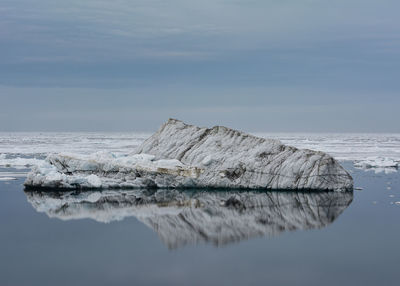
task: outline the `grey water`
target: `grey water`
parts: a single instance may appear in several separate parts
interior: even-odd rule
[[[219,200],[235,197],[234,192],[227,191],[222,194],[207,192],[200,194],[185,192],[176,194],[180,199],[181,205],[175,204],[177,197],[157,199],[154,193],[146,196],[150,201],[144,202],[136,200],[138,193],[111,191],[100,193],[48,193],[24,190],[22,176],[12,181],[0,181],[0,285],[266,285],[399,285],[400,257],[399,245],[400,233],[400,177],[398,172],[388,174],[367,172],[353,168],[350,162],[344,165],[351,172],[356,186],[364,188],[349,194],[301,194],[268,192],[252,195],[266,203],[254,210],[230,200],[225,200],[225,204],[215,204],[205,212],[201,210]],[[199,208],[188,207],[184,202],[195,199],[201,204]],[[179,225],[174,217],[185,215],[184,225]],[[245,192],[236,195],[240,198],[246,196]],[[256,216],[266,216],[263,220]]]

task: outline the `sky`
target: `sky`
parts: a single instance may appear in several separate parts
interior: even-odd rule
[[[112,0],[35,0],[1,0],[0,5],[0,131],[154,131],[171,116],[199,126],[223,125],[246,131],[279,132],[400,132],[398,116],[400,105],[400,1],[396,0],[229,0]]]

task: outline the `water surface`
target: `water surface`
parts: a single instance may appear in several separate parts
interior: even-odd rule
[[[398,285],[400,264],[399,251],[400,226],[399,222],[400,208],[400,185],[398,173],[375,173],[354,169],[350,163],[345,163],[346,168],[352,172],[356,186],[364,189],[345,194],[335,193],[306,194],[266,192],[242,193],[226,190],[222,192],[179,192],[173,195],[160,192],[142,193],[138,191],[110,191],[87,193],[62,193],[24,192],[22,176],[10,181],[0,181],[0,285],[226,285]]]
[[[262,136],[281,139],[285,143],[301,148],[309,148],[327,152],[341,161],[354,178],[355,186],[364,188],[351,193],[310,193],[244,192],[239,194],[231,189],[220,192],[201,192],[190,190],[181,192],[143,191],[109,191],[85,193],[75,192],[64,193],[25,191],[22,184],[31,165],[41,164],[48,154],[62,152],[86,154],[105,150],[121,157],[134,151],[150,134],[128,133],[0,133],[0,285],[22,286],[27,285],[293,285],[398,285],[400,264],[399,242],[400,238],[400,186],[398,169],[400,162],[400,134],[262,134]],[[357,160],[363,170],[352,167]]]

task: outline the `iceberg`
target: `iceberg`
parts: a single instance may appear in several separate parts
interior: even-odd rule
[[[26,187],[71,188],[79,189],[86,188],[223,188],[301,190],[350,190],[354,187],[352,178],[348,173],[336,160],[326,153],[287,146],[275,139],[264,139],[222,126],[216,126],[212,128],[203,128],[187,124],[175,119],[169,119],[159,130],[128,155],[117,155],[105,152],[100,152],[90,155],[58,154],[49,155],[41,165],[33,167],[25,182]]]
[[[211,243],[216,246],[221,246],[255,237],[268,236],[275,236],[288,231],[320,229],[329,225],[351,204],[353,197],[353,192],[319,192],[233,191],[172,190],[154,189],[145,190],[129,190],[79,191],[57,192],[25,191],[28,200],[36,211],[47,214],[51,218],[56,218],[64,221],[82,219],[90,219],[103,223],[109,223],[115,221],[120,221],[128,217],[134,217],[155,231],[167,248],[174,249],[188,244]]]

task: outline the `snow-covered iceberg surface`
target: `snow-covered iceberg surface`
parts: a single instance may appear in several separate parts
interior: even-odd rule
[[[46,213],[49,217],[64,220],[83,219],[87,218],[104,223],[122,220],[127,217],[135,217],[158,233],[161,240],[170,248],[175,248],[190,244],[203,242],[212,243],[217,246],[261,236],[274,236],[286,231],[317,229],[325,227],[332,223],[350,204],[353,198],[353,192],[277,192],[271,191],[265,192],[253,191],[247,192],[241,191],[207,191],[195,190],[187,191],[146,189],[148,190],[112,190],[84,192],[77,191],[61,192],[47,192],[26,191],[27,199],[38,212]]]
[[[202,128],[186,124],[178,120],[170,119],[153,135],[141,144],[132,155],[118,156],[108,153],[99,153],[92,155],[73,155],[59,154],[49,156],[43,164],[33,168],[24,185],[60,188],[95,188],[126,187],[139,188],[148,187],[171,188],[228,188],[310,190],[347,190],[353,188],[353,179],[337,161],[327,154],[310,150],[303,150],[284,145],[278,140],[261,138],[224,127]]]

